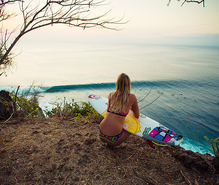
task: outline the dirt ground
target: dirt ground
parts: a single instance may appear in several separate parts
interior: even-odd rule
[[[87,121],[80,120],[75,123],[74,119],[70,120],[65,120],[62,118],[48,118],[44,119],[38,118],[26,119],[19,123],[13,122],[4,124],[0,124],[0,185],[27,184],[53,184],[57,185],[70,184],[99,185],[103,184],[126,185],[140,184],[159,185],[180,185],[184,184],[205,185],[214,185],[219,184],[219,174],[215,169],[213,165],[213,158],[209,155],[203,155],[187,151],[179,147],[175,149],[169,146],[155,146],[155,149],[151,148],[147,143],[146,139],[133,135],[127,140],[127,146],[125,149],[117,150],[112,149],[104,145],[97,137],[98,122],[91,118]]]

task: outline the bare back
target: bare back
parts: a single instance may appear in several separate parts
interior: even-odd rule
[[[107,111],[106,116],[100,124],[100,128],[101,132],[109,136],[114,136],[122,132],[123,128],[123,125],[125,117],[123,116],[118,115]],[[139,116],[139,110],[137,100],[134,94],[130,94],[128,97],[128,100],[126,104],[124,105],[125,107],[123,108],[124,112],[124,113],[128,113],[131,108],[133,110],[134,116],[138,118]],[[108,98],[109,100],[107,101],[110,101],[110,94]],[[109,107],[109,104],[108,105]]]

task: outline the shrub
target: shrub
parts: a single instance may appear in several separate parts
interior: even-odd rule
[[[34,86],[32,86],[27,90],[29,91],[18,93],[19,89],[19,86],[17,90],[18,91],[13,90],[10,94],[11,97],[14,103],[14,112],[13,117],[22,119],[26,117],[40,117],[39,114],[41,109],[38,104],[39,94],[39,93]],[[42,113],[41,116],[43,117]]]
[[[75,118],[75,122],[76,121],[81,118],[84,118],[85,120],[92,116],[96,117],[100,116],[99,115],[94,109],[89,102],[82,102],[78,103],[74,101],[74,99],[69,103],[65,101],[65,97],[63,103],[57,102],[53,103],[54,107],[50,110],[49,111],[47,106],[45,110],[44,109],[45,114],[49,117],[60,117],[71,118]],[[58,100],[60,100],[59,98]]]
[[[219,146],[218,145],[219,141],[219,137],[215,139],[211,139],[211,140],[206,136],[203,137],[207,140],[205,141],[208,141],[211,146],[211,148],[210,148],[213,152],[211,153],[213,153],[215,157],[219,157]]]

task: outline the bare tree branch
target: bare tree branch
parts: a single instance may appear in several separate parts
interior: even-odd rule
[[[20,1],[22,0],[6,0],[8,1],[1,0],[0,3],[0,22],[4,21],[5,20],[9,19],[13,16],[14,16],[16,15],[12,13],[12,14],[7,13],[5,9],[6,5],[12,4],[16,2]]]
[[[182,6],[186,3],[196,3],[200,4],[203,3],[203,7],[205,7],[205,0],[184,0],[184,1],[181,6]],[[172,0],[169,0],[167,6],[169,6],[171,1]],[[181,0],[177,0],[179,1]]]
[[[164,92],[161,92],[158,97],[148,104],[138,109],[140,110],[148,106],[157,100],[163,93]]]
[[[203,3],[203,7],[205,7],[205,0],[199,0],[201,1],[193,0],[184,0],[184,1],[181,6],[183,6],[185,2],[186,3],[196,3],[200,4]]]
[[[142,99],[138,101],[138,103],[142,102],[150,93],[153,87],[154,86],[152,86],[149,92],[147,92],[149,93],[145,95],[143,99],[142,97]]]
[[[8,47],[8,40],[13,32],[9,33],[6,29],[4,33],[2,28],[0,31],[2,35],[0,42],[0,76],[2,75],[1,71],[5,69],[12,62],[10,56],[12,55],[11,51],[22,36],[31,31],[44,27],[51,25],[52,26],[58,24],[66,25],[70,27],[79,27],[83,29],[97,27],[114,30],[121,30],[117,28],[116,29],[115,25],[128,23],[123,21],[122,23],[123,17],[120,19],[111,18],[107,18],[111,10],[97,16],[92,16],[93,10],[98,7],[108,5],[104,3],[107,0],[47,0],[41,1],[41,3],[44,2],[43,6],[40,6],[40,0],[38,4],[34,6],[34,0],[28,2],[30,3],[24,3],[28,0],[0,0],[0,22],[4,21],[11,18],[15,14],[10,14],[6,12],[6,8],[9,5],[19,3],[20,13],[23,18],[23,22],[19,32],[17,36]],[[193,2],[198,4],[203,3],[204,7],[204,0],[184,0],[182,6],[185,2],[189,3]],[[169,0],[168,6],[169,4],[171,0]]]
[[[7,4],[14,3],[18,1],[22,1],[20,0],[8,0],[4,1],[6,0],[1,0],[0,3],[0,7],[5,6]]]
[[[104,5],[105,0],[47,0],[44,5],[40,8],[40,3],[33,8],[31,7],[33,2],[31,1],[29,4],[25,5],[25,1],[18,0],[20,9],[23,19],[23,23],[21,27],[20,32],[7,49],[6,42],[8,39],[5,38],[2,45],[4,45],[4,50],[2,49],[1,51],[3,55],[0,59],[0,67],[4,61],[12,50],[15,45],[19,40],[22,36],[31,31],[44,27],[51,25],[60,24],[66,25],[70,27],[79,27],[83,29],[89,28],[98,27],[115,30],[120,30],[117,28],[111,25],[124,24],[127,22],[122,22],[123,17],[117,20],[114,18],[107,18],[110,12],[110,10],[100,15],[96,16],[91,15],[93,9]],[[17,0],[13,0],[7,2],[14,2]]]

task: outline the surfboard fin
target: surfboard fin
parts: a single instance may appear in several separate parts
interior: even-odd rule
[[[152,141],[148,140],[147,139],[148,144],[154,149],[155,149],[154,145],[153,145]]]

